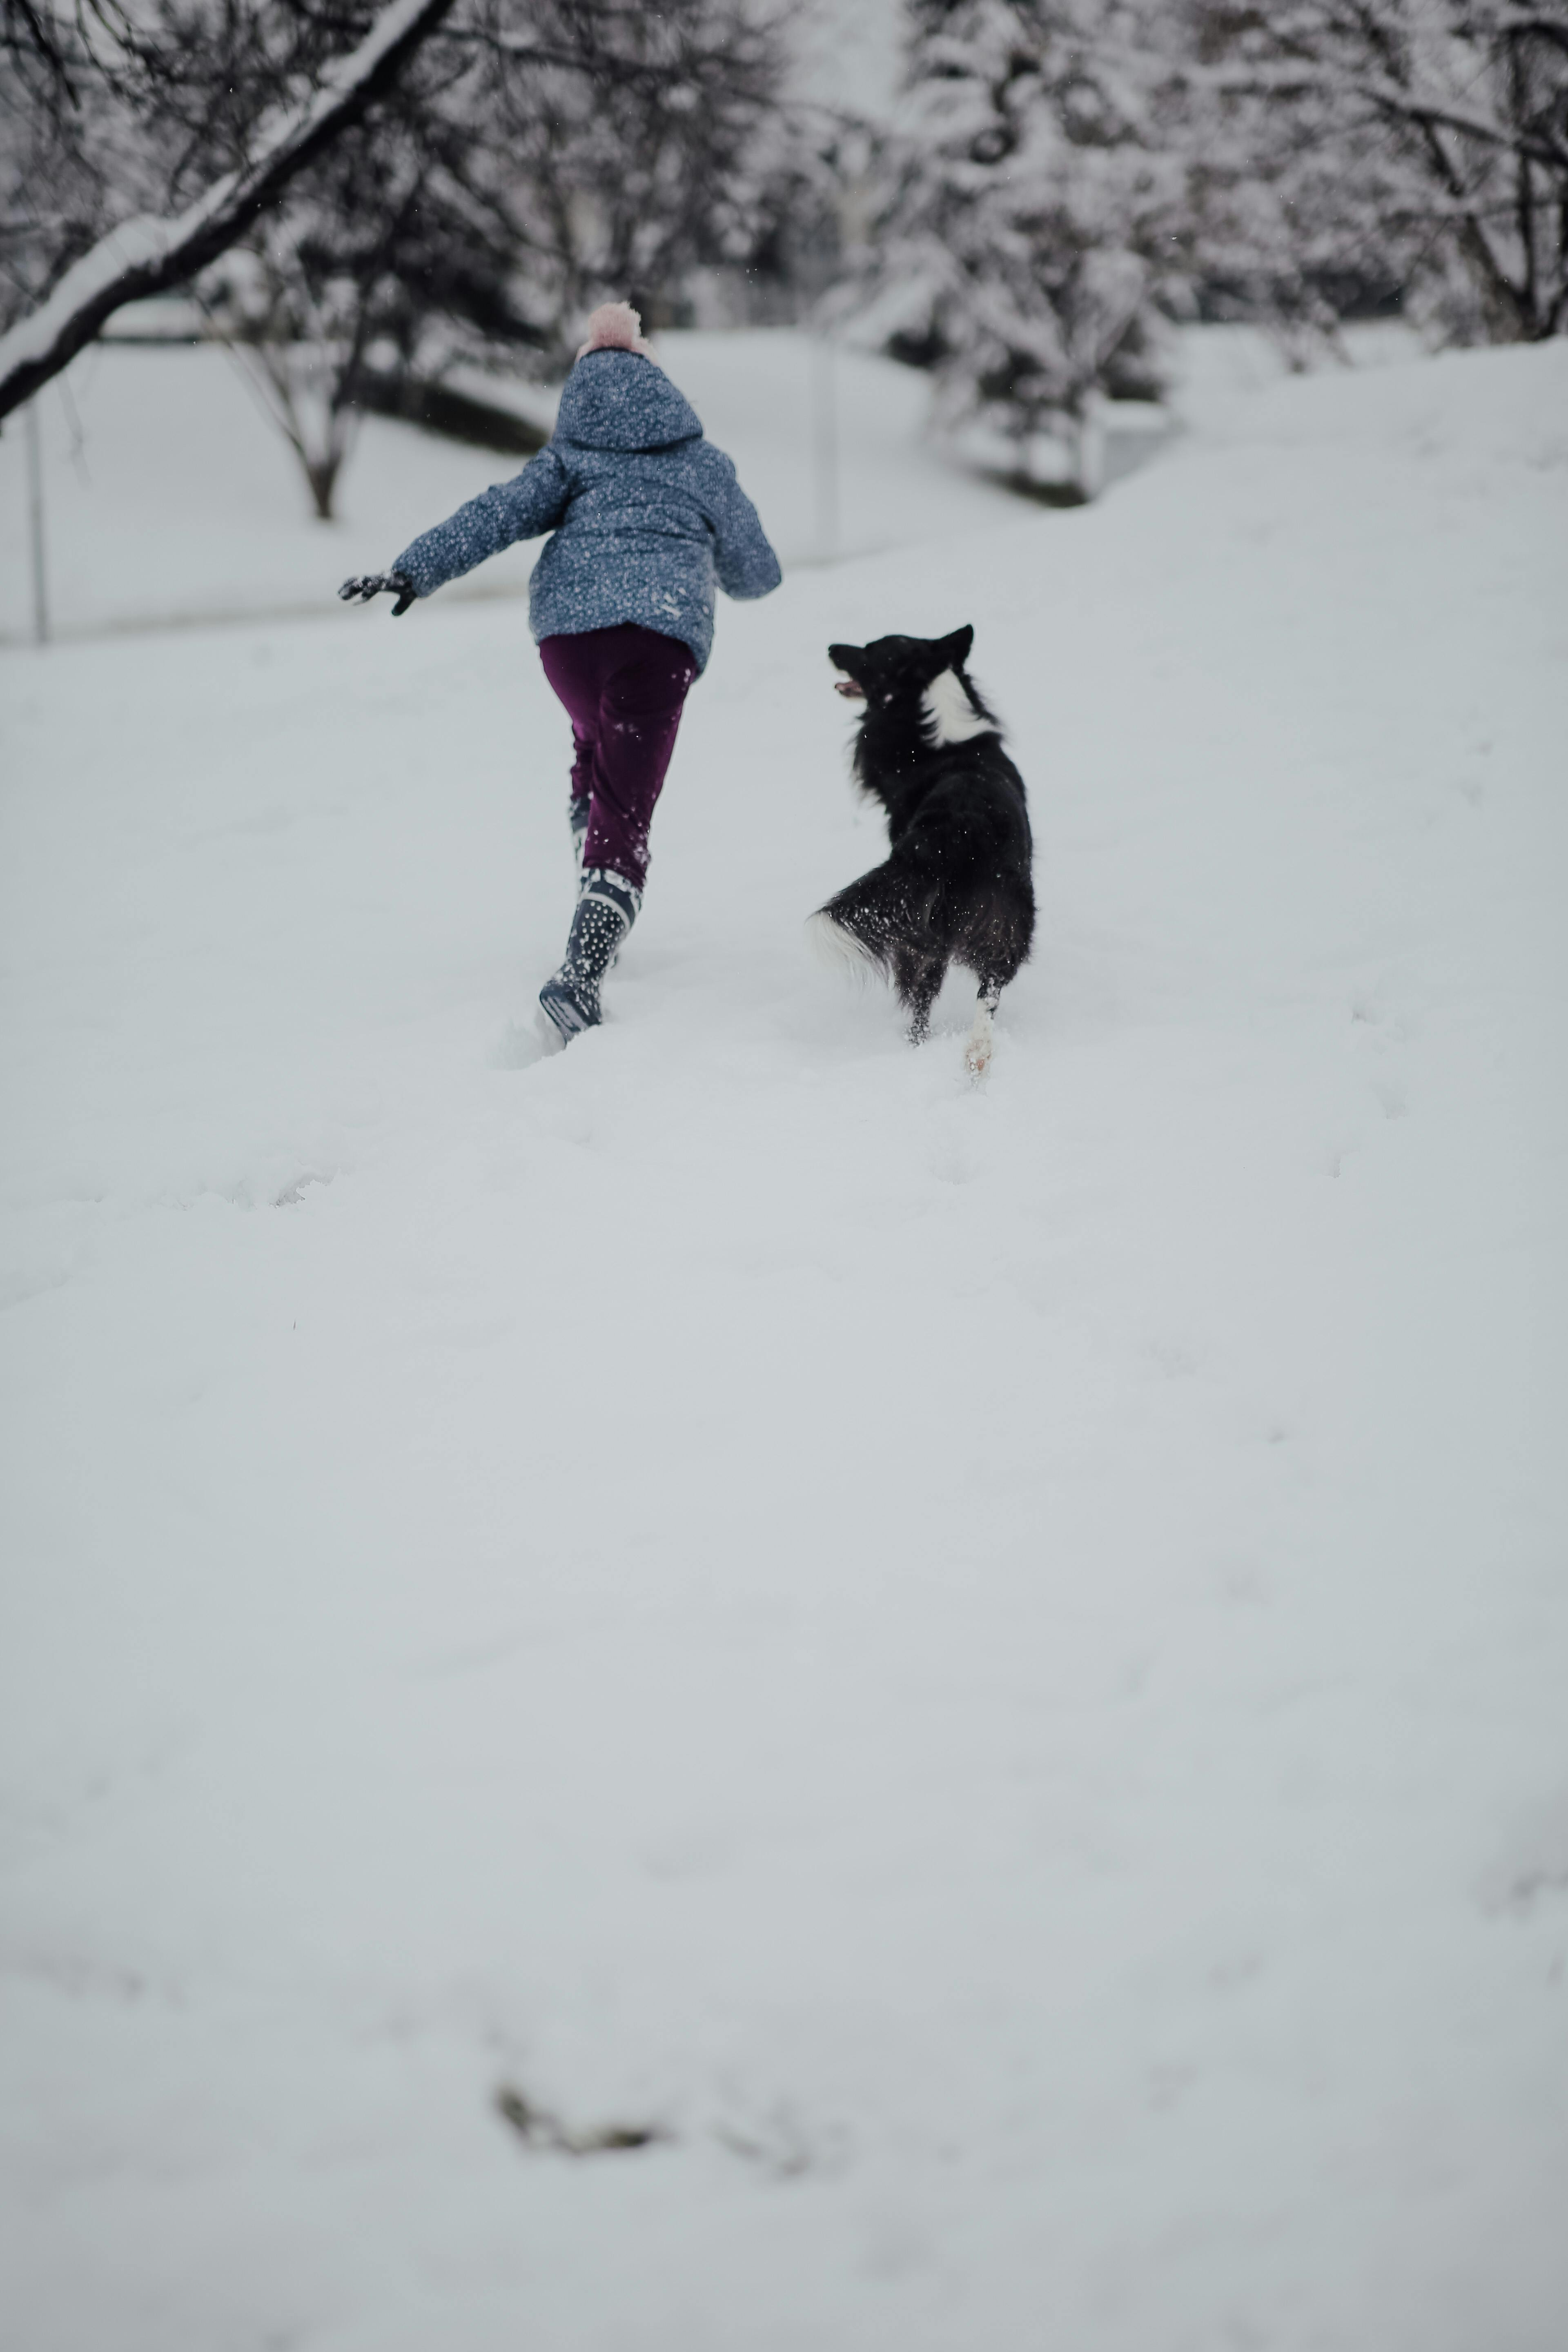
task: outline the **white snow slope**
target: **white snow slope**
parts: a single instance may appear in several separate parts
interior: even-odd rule
[[[20,2352],[1558,2352],[1568,2329],[1568,1621],[1552,1439],[1560,1439],[1568,345],[1283,386],[1093,509],[793,580],[768,604],[725,610],[658,818],[651,893],[597,1033],[546,1064],[507,1038],[556,955],[572,893],[562,794],[567,736],[511,605],[447,604],[5,656],[7,1614],[1,1699],[5,2344]],[[1042,927],[983,1088],[961,1078],[962,992],[915,1055],[883,994],[845,995],[804,956],[800,919],[880,851],[848,793],[826,640],[967,621],[1035,796]],[[653,2123],[663,2143],[586,2156],[525,2145],[491,2104],[507,2083],[578,2133]]]

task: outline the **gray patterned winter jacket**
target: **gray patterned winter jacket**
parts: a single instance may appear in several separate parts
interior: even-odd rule
[[[781,581],[780,566],[729,457],[707,441],[695,412],[656,364],[630,352],[599,350],[577,362],[562,394],[554,437],[514,480],[489,488],[410,545],[395,563],[422,598],[515,541],[552,531],[532,575],[529,614],[535,641],[632,621],[688,644],[701,671],[712,640],[715,582],[731,597],[751,600],[769,593]]]

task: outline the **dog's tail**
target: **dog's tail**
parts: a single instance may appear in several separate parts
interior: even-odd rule
[[[814,948],[825,962],[864,977],[869,970],[889,975],[895,948],[912,942],[929,925],[929,893],[895,856],[841,889],[808,919],[807,929]]]

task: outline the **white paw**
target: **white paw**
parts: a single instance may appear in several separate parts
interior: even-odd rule
[[[994,1034],[991,1014],[984,1005],[978,1008],[965,1048],[964,1060],[966,1071],[973,1079],[980,1079],[989,1066],[994,1045]]]

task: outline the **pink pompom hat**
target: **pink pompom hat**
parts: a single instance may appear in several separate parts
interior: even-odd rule
[[[631,352],[658,364],[653,351],[641,335],[641,316],[628,302],[621,301],[602,304],[594,310],[587,320],[587,338],[575,353],[578,360],[595,351],[605,350]]]

